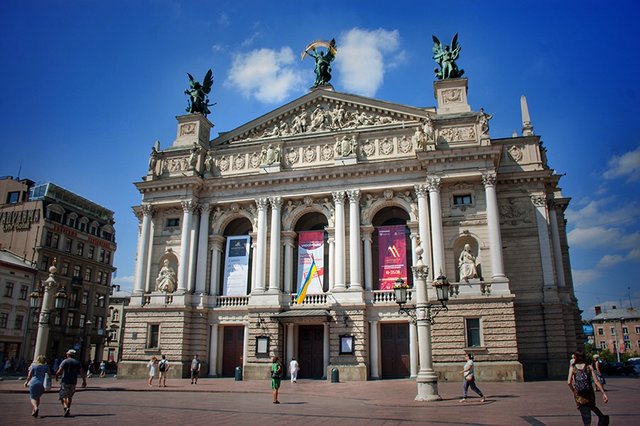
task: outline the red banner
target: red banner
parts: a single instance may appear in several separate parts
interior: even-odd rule
[[[396,279],[401,278],[407,283],[406,245],[406,227],[403,225],[385,226],[378,228],[379,266],[379,290],[392,290],[395,283]]]

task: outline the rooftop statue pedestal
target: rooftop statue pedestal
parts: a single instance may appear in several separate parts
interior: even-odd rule
[[[468,101],[467,95],[468,89],[468,80],[465,78],[454,78],[450,79],[440,80],[434,82],[434,95],[437,101],[437,113],[441,114],[462,113],[471,111]]]
[[[189,147],[193,146],[194,142],[203,147],[207,147],[210,139],[210,131],[213,125],[206,117],[199,113],[176,116],[178,123],[177,136],[172,145],[174,147]]]

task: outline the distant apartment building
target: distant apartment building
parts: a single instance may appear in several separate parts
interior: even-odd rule
[[[51,328],[46,356],[61,358],[70,347],[76,349],[84,361],[101,357],[106,336],[106,322],[108,315],[108,301],[111,290],[111,278],[114,271],[113,261],[116,248],[113,212],[81,196],[49,182],[37,184],[29,179],[15,180],[11,177],[1,177],[0,182],[0,248],[14,253],[36,269],[35,290],[39,290],[40,283],[48,277],[50,268],[56,261],[57,271],[55,278],[61,288],[67,295],[68,304],[65,309],[55,312],[51,319]],[[32,343],[35,339],[37,317],[34,312],[29,317],[31,333],[26,338]]]
[[[129,305],[131,295],[129,292],[119,291],[119,286],[116,286],[118,291],[113,292],[109,300],[109,312],[106,331],[106,341],[103,352],[103,359],[108,362],[119,362],[122,358],[122,347],[125,322],[124,308]]]
[[[33,289],[37,271],[28,261],[4,249],[0,249],[0,366],[4,366],[6,360],[10,360],[14,370],[22,360],[30,359],[32,349],[26,336],[30,325],[29,304],[29,295]]]
[[[595,347],[601,350],[609,349],[613,353],[620,353],[631,352],[640,353],[640,311],[634,308],[618,308],[614,306],[610,309],[603,310],[600,306],[595,308],[596,316],[592,319],[592,323],[594,330],[594,343]]]

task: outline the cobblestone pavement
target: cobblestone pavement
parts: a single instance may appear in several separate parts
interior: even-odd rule
[[[78,425],[126,424],[147,425],[183,425],[202,424],[225,425],[400,425],[436,424],[445,425],[581,425],[581,420],[565,381],[553,381],[518,383],[477,383],[488,399],[484,404],[474,395],[465,402],[460,402],[461,383],[439,383],[440,402],[414,402],[417,388],[414,380],[392,380],[361,382],[333,383],[322,381],[300,380],[296,385],[283,380],[279,404],[272,404],[269,381],[235,381],[231,379],[202,378],[197,385],[191,385],[189,379],[169,380],[167,388],[149,387],[144,380],[118,380],[110,378],[90,378],[88,388],[76,392],[70,418],[64,418],[55,388],[44,395],[38,419],[31,418],[27,391],[22,385],[24,381],[10,380],[0,382],[0,425],[38,424],[43,425],[73,424]],[[640,425],[640,378],[608,378],[607,392],[611,402],[605,405],[598,394],[598,407],[611,416],[612,425]]]

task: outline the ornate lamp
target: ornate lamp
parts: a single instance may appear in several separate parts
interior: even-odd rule
[[[449,297],[450,284],[445,276],[441,273],[432,284],[436,290],[437,300],[444,306],[446,306],[446,302],[448,301]]]
[[[408,287],[405,282],[402,278],[397,278],[393,289],[396,302],[401,306],[407,303],[407,299]]]

